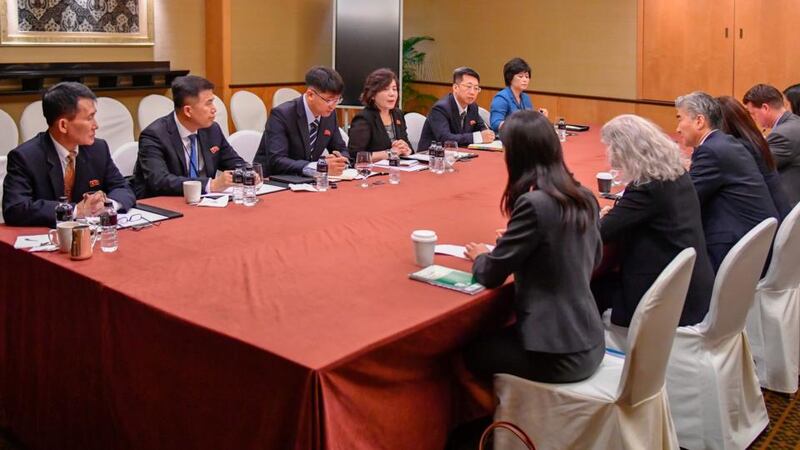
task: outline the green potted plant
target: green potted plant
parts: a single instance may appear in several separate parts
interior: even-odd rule
[[[403,62],[402,85],[403,105],[406,111],[423,109],[426,110],[438,99],[434,96],[429,94],[422,93],[411,87],[412,83],[417,80],[418,72],[426,57],[426,53],[416,49],[416,45],[421,42],[428,41],[434,41],[435,39],[429,36],[413,36],[403,40]]]

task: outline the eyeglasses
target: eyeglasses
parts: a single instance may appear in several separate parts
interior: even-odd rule
[[[118,223],[118,228],[124,228],[121,226],[127,223],[135,223],[139,221],[143,221],[147,223],[138,225],[134,225],[129,227],[135,231],[139,231],[143,229],[155,226],[156,227],[160,226],[160,222],[153,222],[144,217],[140,214],[135,214],[125,217],[119,218]]]
[[[316,90],[312,88],[309,89],[316,94],[321,99],[326,103],[329,105],[337,105],[342,103],[343,99],[340,95],[332,99],[329,99],[323,96]]]
[[[481,87],[476,85],[468,84],[457,84],[462,87],[468,91],[473,91],[477,93],[481,92]]]

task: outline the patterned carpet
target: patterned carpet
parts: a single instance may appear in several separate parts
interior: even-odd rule
[[[776,393],[764,390],[764,394],[770,419],[770,425],[748,449],[755,450],[771,450],[800,449],[800,405],[797,394],[791,395]],[[16,445],[8,441],[0,431],[0,450],[26,450],[23,446]]]

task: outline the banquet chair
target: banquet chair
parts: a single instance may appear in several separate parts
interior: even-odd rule
[[[17,147],[19,143],[19,133],[16,124],[11,116],[3,110],[0,110],[0,156],[5,156],[13,149]]]
[[[152,94],[142,98],[138,106],[137,118],[140,131],[144,129],[157,119],[175,111],[173,100],[163,95],[156,94]]]
[[[135,141],[124,144],[111,153],[112,159],[120,172],[123,176],[128,177],[133,175],[135,165],[138,155],[138,142]]]
[[[290,88],[280,88],[273,94],[272,105],[273,109],[281,104],[294,99],[301,96],[302,94],[294,89]]]
[[[263,133],[251,130],[240,130],[232,134],[228,140],[231,145],[239,156],[247,162],[252,163],[262,138]]]
[[[536,382],[505,374],[495,374],[495,389],[499,402],[493,420],[514,423],[525,431],[540,450],[573,449],[678,449],[678,443],[665,388],[665,373],[672,342],[687,292],[696,256],[694,248],[687,248],[678,254],[662,272],[642,298],[633,316],[627,343],[628,352],[624,355],[607,352],[597,372],[588,379],[575,383],[555,384]],[[494,447],[499,450],[517,449],[517,443],[509,441],[497,434]]]
[[[347,132],[345,131],[343,127],[339,127],[340,134],[346,146],[347,145],[349,144],[349,136]]]
[[[231,116],[237,131],[248,130],[263,132],[266,124],[267,116],[267,112],[266,107],[260,97],[249,91],[243,90],[235,92],[231,98]]]
[[[96,133],[97,138],[103,139],[107,142],[109,149],[112,154],[123,145],[134,140],[134,129],[133,118],[125,105],[115,99],[107,97],[97,97],[97,111],[95,116],[98,126]]]
[[[229,135],[228,114],[227,108],[224,102],[215,94],[213,102],[216,109],[216,113],[215,120],[219,125],[226,139]]]
[[[421,149],[417,148],[419,143],[423,127],[426,120],[426,116],[415,112],[410,112],[405,114],[404,118],[405,118],[407,129],[407,134],[412,147],[415,151],[428,150],[426,149]]]
[[[756,372],[762,387],[774,391],[792,394],[798,390],[798,382],[800,358],[800,205],[796,205],[780,226],[776,235],[773,246],[773,256],[767,273],[757,284],[754,303],[747,316],[746,330],[755,362]]]
[[[482,107],[478,107],[478,109],[479,115],[489,129],[491,129],[490,116],[490,112]]]
[[[47,130],[48,128],[43,112],[41,100],[38,100],[26,106],[23,111],[20,118],[19,127],[23,142],[31,139],[39,133]]]

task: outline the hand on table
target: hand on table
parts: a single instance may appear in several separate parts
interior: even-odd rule
[[[402,139],[399,139],[392,142],[392,150],[401,156],[405,156],[411,154],[412,152],[408,144]]]
[[[76,217],[79,218],[96,216],[103,210],[106,197],[102,190],[90,193],[84,193],[83,198],[76,206]]]
[[[465,245],[466,250],[464,255],[469,259],[474,261],[479,255],[490,252],[486,244],[480,243],[470,242]]]
[[[599,214],[600,218],[602,218],[611,211],[612,207],[613,206],[605,206],[600,210]]]
[[[225,171],[220,173],[218,176],[211,180],[210,187],[211,192],[221,192],[233,185],[233,171]]]
[[[334,176],[338,176],[342,174],[343,170],[347,168],[349,162],[347,158],[341,155],[337,150],[325,157],[328,164],[329,175]]]
[[[481,131],[481,134],[483,143],[489,143],[493,142],[495,138],[495,134],[492,130],[487,128],[487,129]]]

